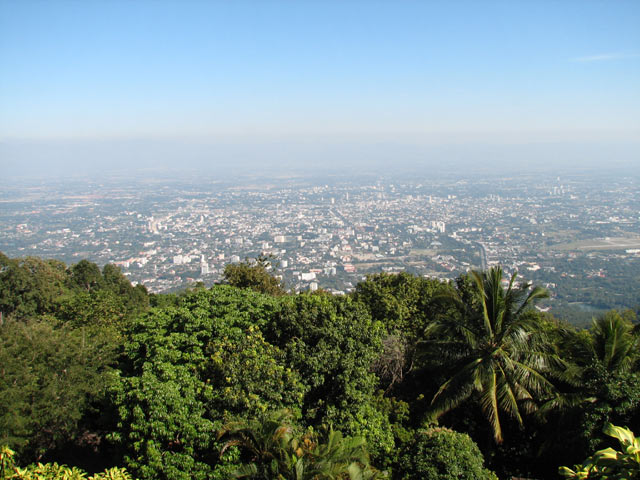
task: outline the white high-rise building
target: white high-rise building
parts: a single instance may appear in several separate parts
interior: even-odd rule
[[[201,257],[200,265],[201,269],[201,275],[205,275],[209,274],[209,266],[203,254]]]

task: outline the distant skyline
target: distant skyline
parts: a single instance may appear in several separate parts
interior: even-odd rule
[[[154,166],[215,169],[223,166],[304,167],[306,163],[334,165],[400,164],[429,165],[457,158],[463,163],[500,162],[525,165],[566,160],[570,164],[608,162],[640,165],[640,1],[344,1],[299,2],[289,1],[54,1],[0,0],[0,170],[18,175],[138,168]]]

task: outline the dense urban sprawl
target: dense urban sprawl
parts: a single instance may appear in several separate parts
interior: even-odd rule
[[[272,179],[255,178],[233,183],[204,179],[104,181],[6,185],[0,198],[0,250],[11,256],[39,255],[74,262],[86,258],[99,264],[114,263],[135,283],[142,283],[152,292],[172,291],[201,280],[207,285],[219,281],[224,265],[264,255],[273,257],[274,273],[281,276],[287,287],[296,291],[324,289],[337,294],[349,292],[367,273],[401,271],[447,279],[473,268],[482,270],[496,264],[550,289],[555,298],[545,308],[570,304],[584,310],[622,306],[633,307],[635,299],[619,292],[606,292],[614,282],[628,287],[640,282],[640,190],[635,178],[611,180],[598,176],[519,176],[514,177],[393,179],[286,178]]]

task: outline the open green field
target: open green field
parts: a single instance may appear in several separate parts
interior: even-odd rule
[[[552,250],[563,251],[579,250],[583,251],[598,250],[620,250],[640,248],[640,236],[626,236],[624,237],[608,237],[597,239],[580,240],[572,242],[555,245],[548,247]]]
[[[358,263],[354,262],[353,264],[356,268],[357,272],[367,273],[368,271],[373,269],[376,272],[380,271],[384,267],[399,266],[399,264],[394,262],[386,261],[379,261],[381,262],[376,262]]]
[[[429,256],[429,257],[434,255],[438,253],[436,249],[412,249],[409,254],[409,256]]]

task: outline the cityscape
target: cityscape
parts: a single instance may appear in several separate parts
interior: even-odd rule
[[[548,287],[552,299],[538,308],[560,314],[568,308],[590,314],[600,309],[637,306],[640,263],[640,190],[636,177],[607,178],[600,175],[523,175],[466,178],[451,176],[416,178],[364,178],[357,181],[334,177],[245,178],[226,182],[210,178],[107,180],[99,182],[17,183],[3,186],[0,204],[0,251],[12,257],[36,256],[59,259],[71,264],[86,258],[101,265],[116,264],[134,284],[141,283],[152,293],[177,291],[201,281],[208,286],[222,280],[224,265],[267,256],[274,274],[283,280],[286,289],[297,292],[322,289],[334,294],[348,294],[367,274],[405,272],[428,277],[452,280],[471,269],[484,269],[500,263],[508,274],[518,271],[519,279]]]
[[[0,2],[0,383],[0,480],[230,480],[552,480],[640,479],[640,1],[358,1],[22,0]]]

